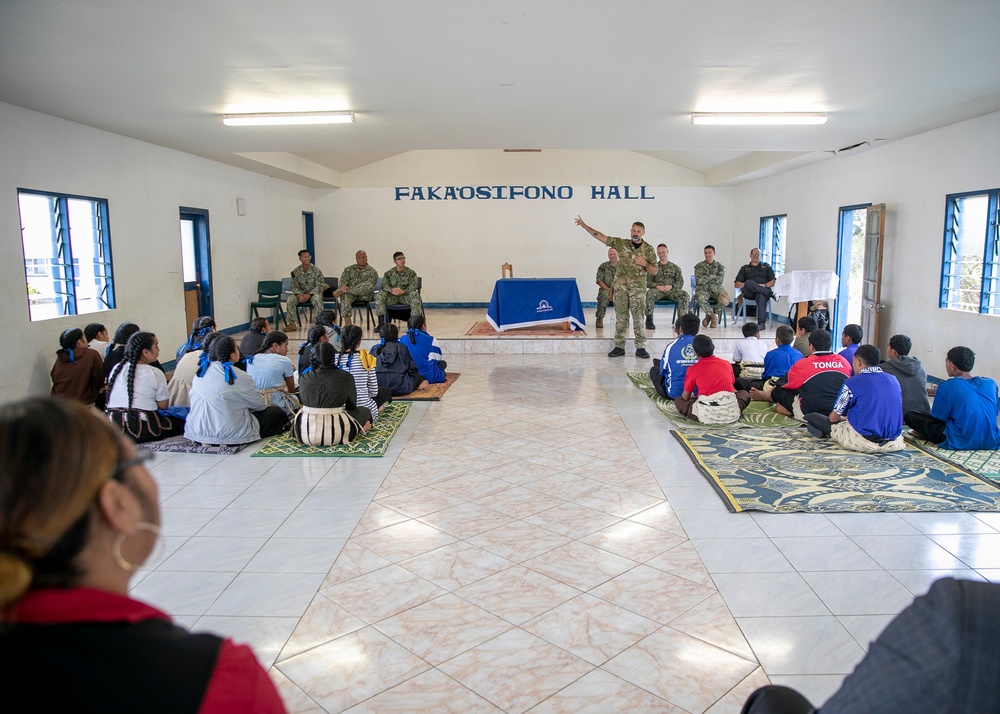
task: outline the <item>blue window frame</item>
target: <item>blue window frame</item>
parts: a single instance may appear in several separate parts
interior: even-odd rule
[[[107,200],[103,199],[22,189],[18,189],[18,197],[25,272],[30,319],[34,321],[114,309],[115,301]]]
[[[784,265],[786,227],[786,215],[763,216],[760,220],[760,229],[759,248],[761,252],[761,261],[770,264],[776,276],[783,274]]]
[[[946,203],[940,301],[941,308],[992,315],[1000,315],[1000,232],[997,227],[1000,222],[1000,189],[954,194],[946,196]]]

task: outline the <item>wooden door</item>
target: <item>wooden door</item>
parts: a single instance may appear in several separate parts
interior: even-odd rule
[[[881,302],[881,280],[884,236],[885,204],[875,204],[867,208],[865,239],[865,249],[863,279],[861,322],[864,343],[878,345],[879,312],[885,307]]]

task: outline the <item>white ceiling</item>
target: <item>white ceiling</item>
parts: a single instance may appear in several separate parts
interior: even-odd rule
[[[317,182],[294,167],[318,164],[338,174],[408,150],[520,148],[635,151],[706,174],[707,183],[731,183],[831,155],[826,152],[873,139],[894,140],[1000,109],[1000,64],[995,59],[1000,30],[1000,2],[993,0],[842,0],[836,3],[813,0],[621,0],[611,3],[582,0],[353,0],[172,0],[162,3],[116,0],[1,0],[0,5],[0,100],[149,142],[272,174],[271,164],[286,167],[278,174],[315,186]],[[695,127],[690,122],[691,111],[828,111],[827,125],[798,127]],[[224,127],[222,113],[354,109],[355,125],[315,127]]]

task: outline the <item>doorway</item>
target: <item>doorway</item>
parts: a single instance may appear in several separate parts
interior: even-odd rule
[[[840,207],[836,272],[839,278],[839,285],[835,313],[831,330],[836,346],[843,328],[848,324],[861,324],[864,277],[865,231],[869,204]]]
[[[208,211],[203,209],[180,207],[180,230],[182,257],[182,273],[185,301],[185,333],[199,316],[214,316],[214,304],[212,288],[212,277]]]

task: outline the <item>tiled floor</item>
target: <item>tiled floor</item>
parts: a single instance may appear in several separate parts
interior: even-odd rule
[[[440,403],[416,403],[383,459],[251,459],[254,446],[234,456],[161,455],[153,468],[160,484],[166,537],[164,549],[135,580],[134,595],[163,607],[184,624],[250,642],[275,679],[291,711],[737,712],[748,693],[768,680],[798,687],[819,704],[837,687],[887,621],[943,574],[996,579],[1000,576],[1000,521],[995,514],[730,514],[669,433],[668,424],[624,373],[650,363],[631,357],[611,361],[602,354],[519,354],[449,354],[449,369],[463,374]],[[443,338],[460,337],[481,311],[431,311],[429,331]]]

